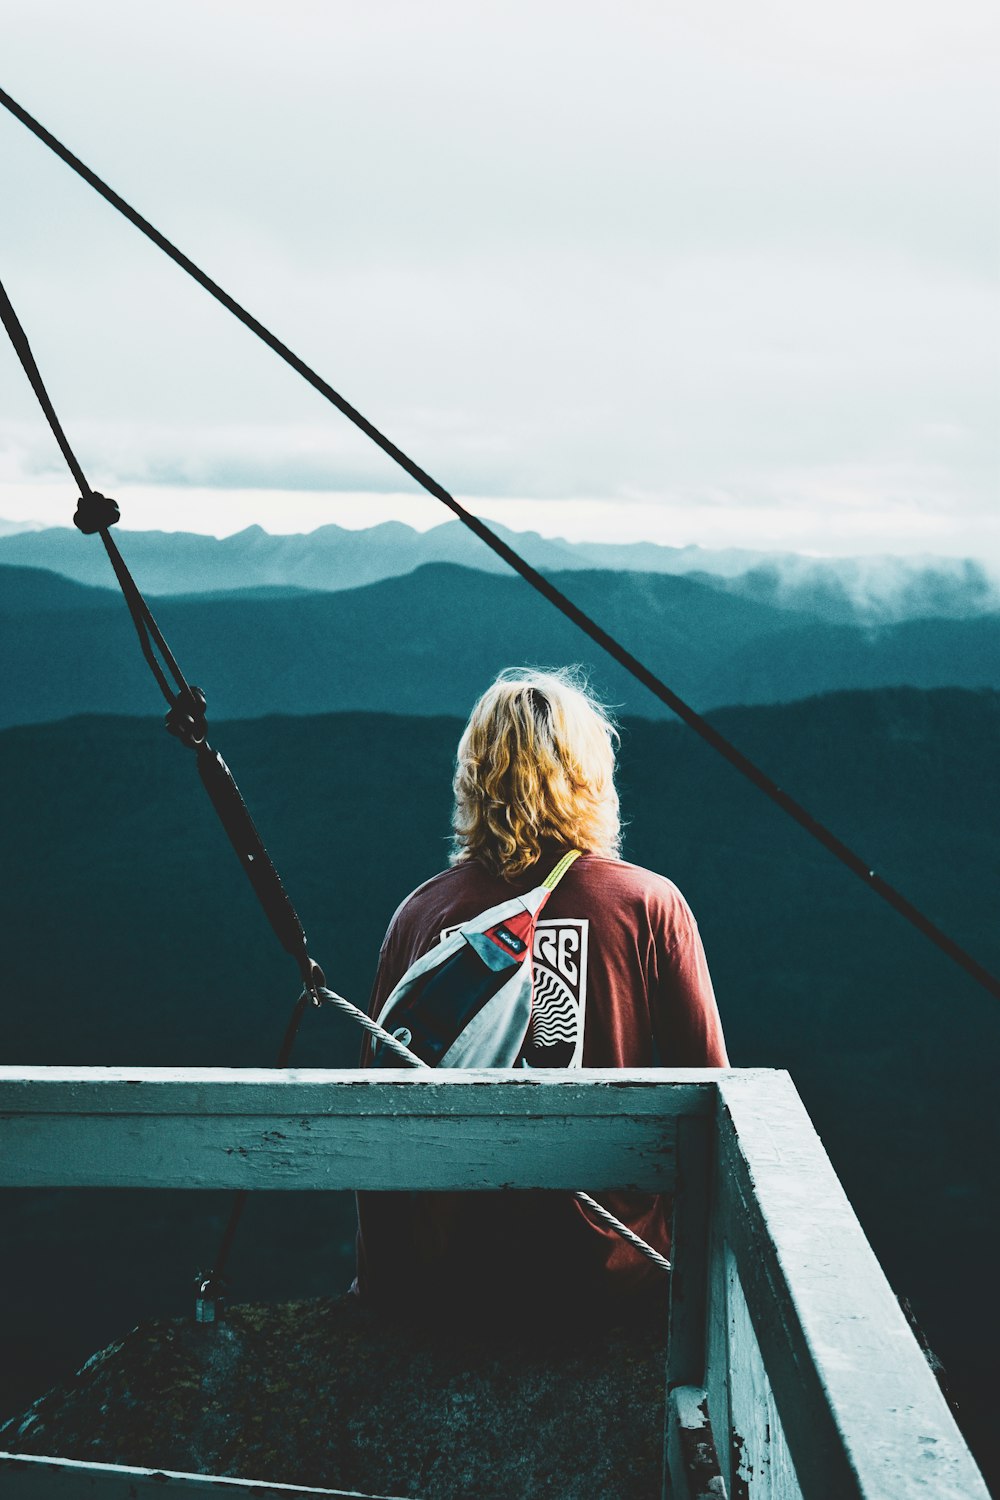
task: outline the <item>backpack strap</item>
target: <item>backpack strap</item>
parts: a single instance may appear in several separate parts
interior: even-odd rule
[[[570,850],[561,858],[541,884],[549,892],[553,891],[572,865],[580,857],[582,850]]]

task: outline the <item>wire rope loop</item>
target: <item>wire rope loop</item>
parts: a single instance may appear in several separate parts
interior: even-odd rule
[[[324,971],[319,964],[304,952],[302,959],[303,986],[305,991],[310,997],[314,1006],[321,1007],[323,1003],[323,994],[326,984]]]
[[[205,744],[207,736],[207,722],[206,718],[207,698],[203,690],[193,684],[186,689],[178,692],[164,719],[166,730],[190,749],[197,749]]]
[[[601,1204],[584,1192],[578,1190],[572,1195],[582,1205],[660,1269],[668,1273],[673,1269],[669,1261]]]
[[[353,1003],[324,985],[318,991],[320,1001],[332,1005],[346,1014],[377,1040],[410,1065],[430,1071],[429,1065],[407,1047],[397,1038],[380,1025]]]

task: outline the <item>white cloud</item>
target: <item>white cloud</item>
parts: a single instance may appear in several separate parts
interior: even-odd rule
[[[996,121],[986,5],[851,0],[822,12],[777,0],[749,9],[726,0],[674,6],[539,3],[330,5],[176,1],[168,10],[97,0],[85,10],[51,0],[11,0],[5,38],[5,84],[445,485],[461,495],[632,503],[657,527],[677,504],[693,517],[721,492],[735,532],[762,507],[820,547],[848,533],[864,544],[866,516],[912,506],[947,527],[996,503],[996,206],[988,186]],[[263,491],[396,492],[399,472],[14,124],[0,118],[0,193],[14,209],[4,274],[80,457],[119,482],[246,491],[249,518],[262,520]],[[0,423],[21,454],[11,473],[50,472],[50,444],[16,366],[0,357]]]

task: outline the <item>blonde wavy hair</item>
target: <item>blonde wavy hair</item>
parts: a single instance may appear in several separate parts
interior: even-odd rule
[[[612,856],[618,855],[620,840],[619,798],[613,781],[618,731],[579,673],[568,669],[549,671],[509,669],[501,673],[475,705],[458,747],[454,782],[453,865],[476,858],[507,880],[518,876],[538,859],[545,841]]]

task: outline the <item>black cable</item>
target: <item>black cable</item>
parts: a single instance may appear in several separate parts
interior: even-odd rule
[[[92,490],[70,445],[46,389],[26,335],[3,285],[0,281],[0,317],[80,491],[82,512],[76,522],[84,532],[98,532],[107,552],[138,635],[143,654],[171,710],[167,727],[195,750],[200,778],[282,947],[297,960],[306,987],[291,1014],[275,1064],[278,1069],[287,1066],[307,1006],[324,982],[324,975],[308,956],[305,932],[226,763],[204,738],[204,695],[188,684],[107,528],[118,519],[118,505]],[[219,1285],[246,1205],[247,1192],[237,1193],[212,1271],[201,1283],[203,1300]],[[151,632],[177,686],[176,696],[171,690],[150,643]]]
[[[119,518],[116,504],[91,489],[82,468],[71,447],[46,389],[26,335],[4,287],[0,281],[0,317],[80,492],[82,516],[91,513],[93,524],[88,520],[80,529],[98,532],[113,566],[138,636],[143,654],[166,700],[172,704],[174,699],[150,642],[151,632],[180,691],[186,693],[190,690],[108,530],[108,526]]]
[[[291,1014],[274,1067],[287,1067],[309,1001],[319,1002],[319,992],[326,980],[321,970],[309,956],[304,929],[225,760],[207,743],[204,694],[187,682],[108,530],[120,517],[117,503],[91,489],[62,427],[46,389],[26,335],[4,287],[0,281],[0,318],[82,495],[75,522],[86,535],[98,531],[107,552],[138,635],[142,652],[170,708],[166,728],[196,753],[199,775],[215,810],[274,931],[285,950],[296,960],[305,987]],[[217,1295],[249,1194],[244,1189],[235,1196],[212,1271],[199,1279],[199,1301],[206,1306]],[[151,633],[178,688],[173,694],[151,646]]]
[[[88,496],[92,493],[82,469],[69,443],[46,390],[26,336],[5,289],[0,282],[0,317],[15,349],[70,470],[82,495]]]
[[[152,648],[150,637],[152,635],[174,678],[179,694],[188,695],[191,691],[151,613],[145,600],[134,581],[116,544],[104,527],[98,533],[105,548],[136,629],[142,653],[166,701],[173,707],[175,698]]]
[[[224,759],[206,742],[205,695],[187,682],[107,528],[120,518],[117,503],[92,490],[61,426],[22,327],[5,289],[0,281],[0,317],[82,495],[75,522],[86,534],[100,533],[136,629],[145,658],[170,708],[166,721],[167,729],[195,752],[200,778],[262,907],[283,947],[297,962],[304,985],[311,991],[325,982],[322,973],[308,954],[305,932]],[[152,649],[151,633],[178,687],[174,694]],[[283,1048],[291,1046],[287,1035]]]
[[[384,451],[425,490],[449,508],[463,524],[733,766],[855,875],[990,993],[1000,1000],[1000,980],[948,935],[776,783],[609,634],[386,437],[306,363],[193,262],[0,87],[0,103],[136,227]]]

